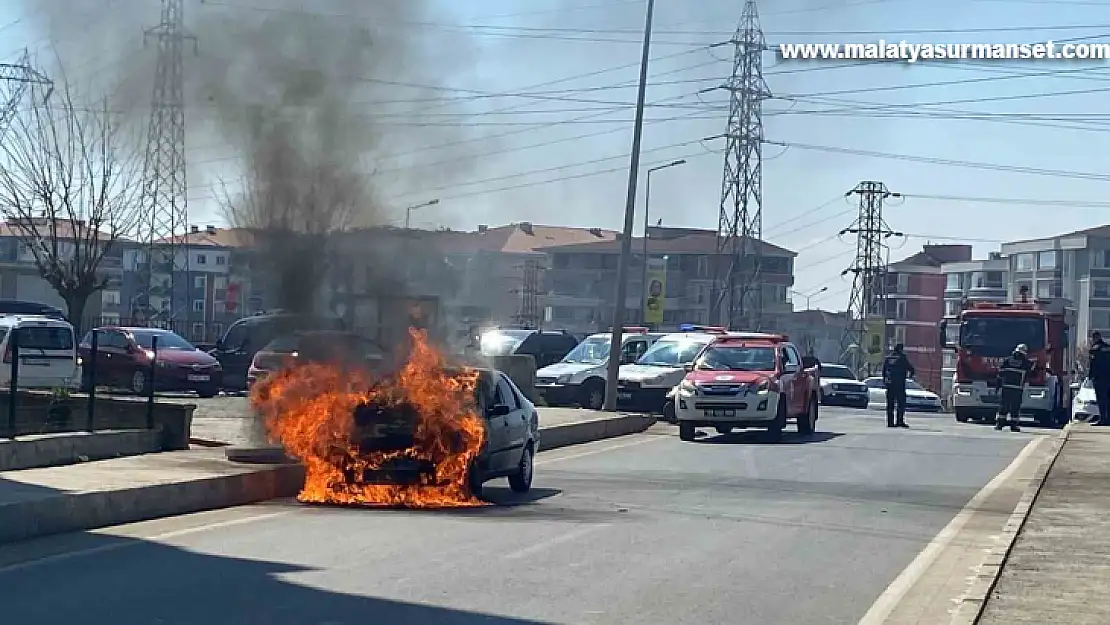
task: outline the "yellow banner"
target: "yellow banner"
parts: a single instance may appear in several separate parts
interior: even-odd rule
[[[882,365],[885,355],[885,326],[886,324],[884,319],[867,320],[865,327],[864,343],[861,347],[864,353],[864,362],[874,367]]]
[[[658,325],[662,325],[666,293],[666,261],[661,258],[648,259],[647,276],[648,293],[645,302],[644,318],[646,323]]]

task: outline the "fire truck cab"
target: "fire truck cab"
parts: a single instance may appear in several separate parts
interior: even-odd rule
[[[993,419],[998,410],[999,396],[994,384],[1000,364],[1020,343],[1028,346],[1030,358],[1035,361],[1034,369],[1027,380],[1021,410],[1022,416],[1032,416],[1039,425],[1050,426],[1066,422],[1071,401],[1069,383],[1074,366],[1076,350],[1072,334],[1077,319],[1076,310],[1065,299],[1030,300],[1023,291],[1022,301],[1007,303],[970,303],[961,310],[954,324],[942,322],[940,328],[940,342],[942,347],[956,352],[956,374],[953,386],[952,404],[957,422]]]

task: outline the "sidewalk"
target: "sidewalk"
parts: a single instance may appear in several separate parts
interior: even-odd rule
[[[1056,623],[1074,625],[1110,623],[1110,599],[1105,595],[1110,583],[1110,427],[1092,427],[1085,424],[1074,424],[1042,488],[1002,570],[1002,574],[989,598],[978,622],[985,625],[1003,625]]]

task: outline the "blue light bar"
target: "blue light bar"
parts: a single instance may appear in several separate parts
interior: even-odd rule
[[[694,331],[696,326],[693,324],[680,324],[678,327],[679,331],[687,332]]]

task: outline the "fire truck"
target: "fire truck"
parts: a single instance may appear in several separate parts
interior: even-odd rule
[[[1076,309],[1065,299],[1030,300],[1024,291],[1019,302],[1007,303],[967,303],[953,323],[941,322],[940,341],[943,348],[954,350],[957,356],[952,402],[956,420],[960,422],[991,419],[996,415],[999,404],[999,393],[994,384],[1000,363],[1021,343],[1029,348],[1029,357],[1035,361],[1034,369],[1028,377],[1021,408],[1022,416],[1032,416],[1039,425],[1050,426],[1066,422],[1071,401],[1070,379],[1075,367],[1076,348],[1071,334],[1077,321]]]

